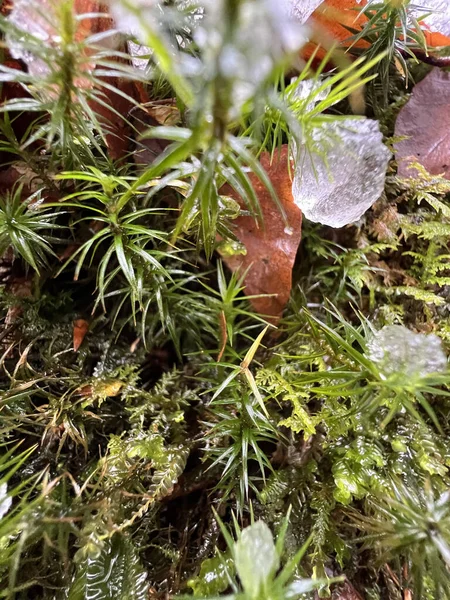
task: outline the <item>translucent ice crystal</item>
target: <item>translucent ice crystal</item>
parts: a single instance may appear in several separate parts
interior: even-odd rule
[[[240,538],[235,545],[235,554],[237,571],[247,596],[252,598],[261,597],[261,591],[265,586],[268,579],[279,568],[279,558],[272,534],[268,526],[262,521],[258,521],[243,530]],[[260,559],[264,556],[264,560]]]
[[[39,77],[45,77],[51,73],[52,69],[46,61],[41,58],[43,54],[42,48],[59,48],[62,42],[60,32],[61,27],[58,4],[55,0],[15,0],[12,11],[7,18],[17,31],[8,31],[6,38],[12,58],[23,60],[26,64],[30,74]],[[112,31],[97,41],[98,45],[108,48],[115,48],[119,45],[120,39],[116,32]]]
[[[318,78],[305,79],[299,82],[292,97],[296,100],[306,101],[304,108],[305,111],[309,111],[313,109],[318,102],[327,98],[331,89],[330,85],[319,91],[326,79],[320,77]],[[292,79],[291,82],[294,83],[296,79]]]
[[[287,0],[289,10],[290,14],[303,23],[307,20],[310,16],[323,1],[324,0]]]
[[[0,485],[0,519],[6,514],[11,506],[12,502],[12,498],[7,494],[7,483],[3,481]]]
[[[17,33],[13,35],[7,33],[7,43],[13,58],[23,60],[27,65],[29,73],[33,75],[47,75],[50,71],[48,65],[42,60],[29,51],[25,42],[27,34],[33,36],[42,42],[43,46],[50,46],[56,41],[57,35],[57,26],[54,7],[49,0],[17,0],[14,4],[13,9],[8,17],[8,21],[14,25],[17,29]],[[18,33],[23,31],[23,37]]]
[[[420,0],[415,4],[417,8],[411,7],[409,12],[414,18],[419,19],[425,14],[432,13],[422,19],[421,23],[425,25],[431,30],[446,35],[450,35],[450,4],[448,0]]]
[[[413,332],[403,326],[397,325],[384,327],[375,334],[369,345],[369,358],[378,364],[384,375],[402,374],[409,378],[423,377],[430,374],[444,372],[447,367],[447,358],[444,352],[440,338],[433,334],[427,335]]]
[[[382,135],[377,121],[366,119],[348,119],[337,121],[326,121],[312,131],[307,144],[300,145],[296,151],[295,172],[292,189],[295,202],[309,220],[334,227],[341,227],[358,220],[383,193],[386,170],[390,157],[390,152],[382,142]]]

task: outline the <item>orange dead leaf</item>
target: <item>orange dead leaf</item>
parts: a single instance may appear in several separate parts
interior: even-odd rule
[[[89,324],[86,320],[82,319],[76,319],[73,324],[73,348],[76,353],[81,345],[87,333],[89,328]]]
[[[351,34],[348,28],[358,30],[362,29],[367,22],[367,16],[361,12],[364,4],[355,0],[325,0],[316,10],[313,14],[311,19],[311,23],[316,26],[315,44],[309,43],[303,50],[301,55],[305,58],[309,58],[317,45],[326,45],[321,42],[321,36],[325,36],[326,41],[332,39],[344,46]],[[423,32],[428,46],[433,48],[450,45],[450,38],[436,31],[432,31],[423,24]],[[353,46],[356,48],[362,48],[368,45],[367,41],[361,40]],[[316,58],[321,59],[325,55],[325,51],[319,51]]]
[[[269,153],[263,153],[260,159],[285,210],[288,222],[287,226],[269,192],[256,176],[251,174],[250,178],[259,200],[264,220],[264,225],[259,225],[253,216],[240,216],[233,222],[236,236],[246,248],[246,256],[224,256],[223,260],[232,271],[247,272],[244,280],[246,295],[270,294],[271,296],[251,299],[251,303],[257,312],[272,317],[275,321],[280,317],[289,298],[292,285],[292,270],[301,236],[301,211],[294,203],[291,189],[292,185],[288,169],[289,150],[286,144],[275,155],[272,164]],[[221,189],[221,193],[239,199],[234,191],[227,185]]]
[[[316,24],[320,24],[337,41],[342,42],[350,37],[351,34],[346,27],[354,29],[359,29],[367,20],[366,16],[361,14],[362,5],[354,0],[326,0],[313,14],[313,19]]]

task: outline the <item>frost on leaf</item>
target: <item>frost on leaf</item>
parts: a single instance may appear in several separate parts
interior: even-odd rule
[[[383,191],[387,166],[390,158],[390,152],[382,142],[382,135],[377,121],[366,119],[349,119],[337,121],[326,121],[313,129],[308,144],[301,144],[296,151],[295,174],[293,184],[293,194],[295,202],[309,220],[334,227],[340,227],[356,221],[364,214],[381,195]],[[310,142],[316,149],[311,153]]]
[[[12,502],[12,498],[7,494],[7,483],[3,481],[0,485],[0,519],[6,514],[11,506]]]
[[[236,542],[234,551],[236,568],[243,587],[246,593],[251,597],[255,597],[261,592],[269,578],[279,568],[279,559],[274,542],[272,533],[267,525],[262,521],[258,521],[243,530],[239,540]]]
[[[423,377],[435,373],[444,372],[447,367],[447,358],[444,352],[440,338],[433,334],[427,335],[413,332],[403,326],[398,325],[384,326],[380,331],[375,334],[369,345],[369,359],[378,364],[383,374],[387,376],[395,374],[401,374],[409,378]]]

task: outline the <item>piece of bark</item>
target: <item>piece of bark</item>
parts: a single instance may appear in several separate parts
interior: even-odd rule
[[[428,172],[434,175],[442,175],[450,180],[450,73],[434,68],[425,78],[414,87],[411,97],[405,106],[401,110],[398,116],[395,128],[395,137],[406,137],[408,138],[395,144],[396,158],[398,165],[398,176],[407,178],[417,176],[417,170],[410,168],[412,162],[420,163]]]
[[[244,282],[246,295],[271,295],[267,297],[253,298],[249,301],[257,312],[272,318],[272,322],[276,322],[281,315],[289,299],[292,285],[292,270],[301,237],[301,227],[302,217],[300,209],[294,204],[292,193],[292,184],[288,168],[289,150],[286,144],[275,154],[271,164],[269,153],[263,153],[260,158],[261,164],[267,173],[286,213],[287,224],[283,219],[279,209],[264,184],[253,173],[249,176],[260,203],[264,221],[261,225],[253,216],[240,216],[233,221],[236,236],[245,247],[247,251],[246,255],[224,256],[223,261],[233,271],[238,271],[243,274],[248,269]],[[221,188],[221,194],[233,197],[242,204],[241,200],[228,184]]]

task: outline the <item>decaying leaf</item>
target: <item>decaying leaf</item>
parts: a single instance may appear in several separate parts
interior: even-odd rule
[[[76,319],[73,324],[73,348],[76,353],[81,345],[86,335],[89,328],[89,324],[86,320],[82,319]]]
[[[401,110],[398,116],[395,129],[395,137],[408,136],[405,140],[398,142],[395,147],[398,166],[398,174],[402,177],[414,177],[418,172],[414,169],[409,168],[411,163],[418,162],[432,174],[441,174],[450,180],[450,73],[435,68],[420,82],[414,86],[411,98]]]
[[[276,152],[272,162],[269,153],[263,153],[260,159],[285,210],[288,225],[283,219],[269,192],[256,176],[249,175],[260,203],[264,221],[262,226],[251,216],[240,216],[234,222],[236,236],[246,248],[246,255],[225,256],[224,261],[231,270],[245,273],[245,290],[247,295],[271,294],[270,297],[253,298],[251,302],[255,310],[262,314],[277,318],[281,316],[283,310],[289,298],[292,284],[292,270],[301,236],[301,210],[293,203],[292,186],[288,168],[289,150],[287,145]],[[224,195],[232,196],[239,201],[234,191],[228,186],[224,186],[221,191]]]

